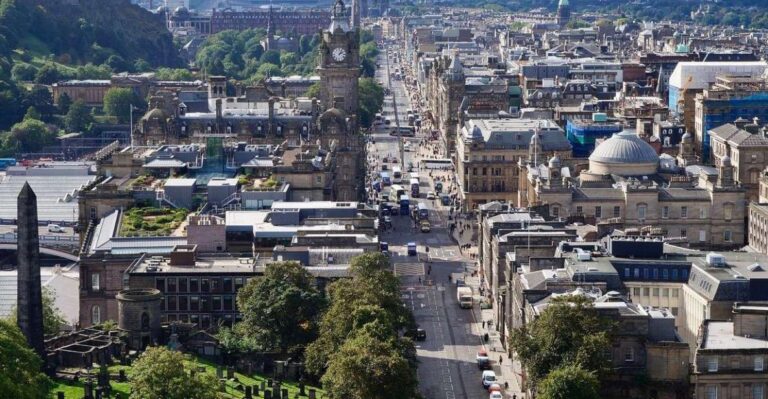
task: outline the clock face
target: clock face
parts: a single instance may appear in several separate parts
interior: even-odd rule
[[[332,56],[335,61],[340,62],[344,60],[346,56],[346,53],[345,49],[341,48],[336,48],[332,50]]]

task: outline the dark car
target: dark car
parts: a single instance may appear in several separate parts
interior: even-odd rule
[[[425,341],[426,339],[426,332],[424,329],[420,328],[410,329],[405,335],[411,338],[416,341]]]

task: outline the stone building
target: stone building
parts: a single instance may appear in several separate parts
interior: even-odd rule
[[[765,333],[768,329],[768,308],[763,304],[742,303],[733,305],[730,321],[709,320],[704,323],[699,334],[699,342],[696,348],[691,379],[695,399],[727,398],[743,398],[760,399],[766,396],[765,362],[768,357],[768,337]]]
[[[275,29],[287,32],[294,30],[300,35],[312,35],[322,28],[328,26],[332,15],[326,10],[310,9],[312,10],[285,10],[273,11],[271,18]],[[218,10],[214,9],[209,19],[209,26],[203,29],[202,33],[209,33],[214,34],[224,30],[239,30],[259,28],[266,29],[271,13],[260,10],[237,11],[227,8]],[[175,18],[175,23],[183,26],[189,17],[181,15]],[[205,32],[206,28],[210,28],[210,32]]]
[[[159,343],[161,328],[160,322],[161,316],[161,306],[162,296],[160,290],[153,288],[146,289],[133,289],[121,290],[116,296],[118,303],[118,327],[124,334],[130,348],[142,349]]]
[[[721,163],[717,170],[703,171],[697,176],[690,176],[679,169],[670,157],[662,162],[654,149],[634,133],[622,132],[601,143],[589,157],[589,167],[577,176],[570,176],[571,170],[563,167],[556,161],[546,165],[527,162],[521,175],[520,206],[548,204],[551,216],[558,218],[581,217],[593,217],[598,224],[599,233],[606,234],[615,229],[632,229],[644,233],[655,233],[670,237],[680,237],[695,247],[716,247],[725,248],[742,246],[746,239],[744,220],[746,211],[744,203],[745,191],[734,179],[734,169],[729,160]]]
[[[763,171],[768,165],[768,138],[765,134],[766,130],[761,126],[759,118],[755,118],[751,123],[744,119],[738,119],[733,123],[729,123],[710,130],[709,135],[711,142],[711,159],[714,165],[720,165],[727,156],[731,160],[734,170],[734,179],[747,190],[747,201],[758,201],[759,182]]]
[[[299,40],[293,32],[296,32],[294,27],[290,32],[286,32],[281,36],[277,36],[275,30],[275,23],[273,17],[273,10],[270,5],[268,13],[268,18],[266,32],[266,37],[261,41],[262,46],[265,51],[273,50],[276,51],[297,52],[299,48]]]
[[[457,144],[457,173],[459,177],[459,195],[464,209],[471,210],[481,204],[493,201],[508,202],[515,202],[517,198],[519,179],[517,166],[520,160],[529,157],[551,158],[556,155],[568,159],[571,154],[571,146],[563,132],[553,121],[547,120],[540,121],[523,119],[470,119],[465,122],[461,128]]]

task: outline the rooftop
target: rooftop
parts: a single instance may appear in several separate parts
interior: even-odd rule
[[[700,347],[701,349],[722,350],[747,349],[768,349],[768,340],[738,336],[734,335],[734,329],[733,322],[719,321],[705,321],[706,333]]]

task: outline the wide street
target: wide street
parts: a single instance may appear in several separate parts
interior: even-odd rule
[[[408,165],[413,163],[414,171],[420,175],[420,198],[411,198],[411,206],[423,201],[429,209],[430,233],[421,233],[409,215],[391,216],[391,227],[381,234],[380,241],[388,243],[395,272],[402,280],[402,299],[413,311],[416,321],[426,332],[427,340],[416,342],[419,363],[418,374],[420,391],[427,399],[448,398],[489,398],[481,383],[481,373],[474,362],[477,351],[483,347],[482,336],[486,331],[481,328],[478,289],[474,287],[476,302],[473,310],[459,308],[456,296],[456,279],[477,280],[469,277],[474,267],[467,251],[460,251],[457,239],[463,244],[469,242],[473,233],[469,228],[460,235],[463,226],[470,222],[460,218],[455,236],[450,236],[450,224],[455,222],[449,206],[442,205],[439,200],[427,200],[426,193],[435,191],[433,178],[445,177],[444,192],[450,190],[451,171],[430,170],[422,168],[419,161],[428,154],[432,155],[437,142],[427,140],[428,128],[416,129],[416,137],[402,139],[410,143],[411,150],[404,152],[405,160],[400,159],[399,138],[389,135],[395,129],[394,100],[401,126],[408,126],[407,108],[418,108],[410,99],[403,80],[389,79],[387,75],[402,66],[394,63],[394,56],[387,60],[387,50],[383,49],[378,61],[377,79],[385,87],[389,87],[392,95],[385,98],[383,117],[391,120],[391,126],[378,125],[370,136],[368,147],[369,165],[369,182],[377,179],[385,156],[391,160],[387,164],[390,174],[395,165],[403,167],[403,186],[410,196]],[[418,256],[407,256],[407,245],[410,241],[418,244]],[[390,187],[385,185],[381,192],[388,192]],[[391,158],[396,158],[398,162],[392,163]]]

